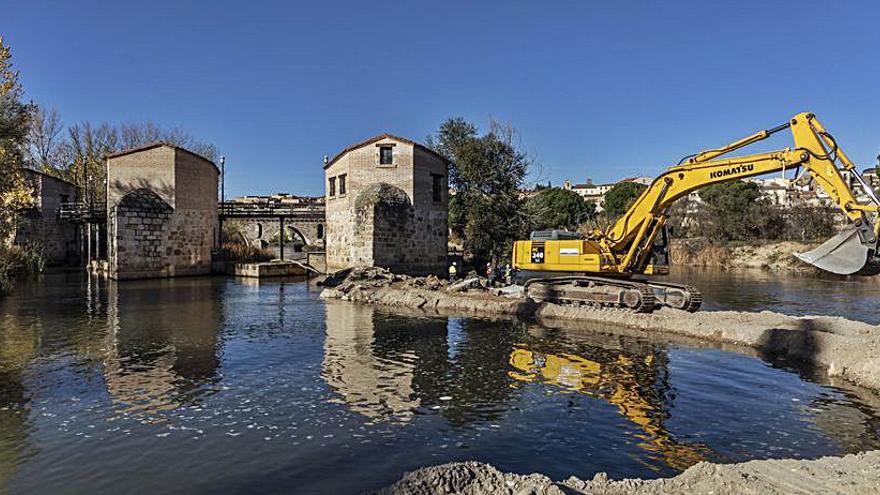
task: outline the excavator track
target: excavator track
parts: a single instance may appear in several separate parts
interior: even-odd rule
[[[650,313],[655,309],[657,302],[654,288],[650,287],[647,283],[609,278],[584,276],[541,278],[529,280],[524,285],[524,292],[526,296],[538,302],[551,302],[564,304],[622,308],[638,313]]]
[[[654,291],[657,304],[674,308],[690,312],[697,312],[702,305],[703,299],[702,293],[695,287],[689,285],[650,281],[645,281]]]

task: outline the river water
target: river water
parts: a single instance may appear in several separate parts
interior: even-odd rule
[[[807,458],[880,448],[880,397],[749,356],[708,347],[696,348],[582,330],[549,330],[527,322],[498,321],[389,312],[345,302],[320,300],[316,289],[305,282],[260,282],[220,277],[117,283],[59,274],[20,286],[14,294],[0,299],[0,489],[18,493],[352,493],[385,486],[416,467],[466,459],[487,461],[505,470],[587,478],[602,470],[616,478],[670,476],[701,460],[725,462],[784,457]],[[880,321],[876,304],[868,305],[870,288],[826,281],[820,294],[812,278],[680,271],[673,277],[701,285],[712,308],[771,309],[846,315],[864,320]]]

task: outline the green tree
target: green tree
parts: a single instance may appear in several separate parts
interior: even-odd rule
[[[531,162],[528,157],[518,146],[518,136],[514,128],[491,121],[488,132],[480,136],[475,126],[461,118],[451,118],[443,123],[436,134],[427,138],[430,147],[450,160],[449,184],[455,193],[450,203],[449,225],[454,234],[462,238],[466,252],[473,257],[477,265],[489,260],[503,259],[510,252],[513,242],[527,231],[527,221],[519,191]]]
[[[614,219],[624,214],[648,186],[634,182],[619,182],[610,190],[606,193],[603,206],[605,214],[610,218]]]
[[[535,230],[546,230],[560,228],[570,230],[575,230],[585,221],[595,217],[596,209],[595,204],[584,199],[575,192],[561,188],[549,187],[543,189],[526,201],[526,207],[530,217],[531,228]]]
[[[10,289],[9,274],[15,269],[23,266],[23,254],[33,255],[37,254],[12,245],[18,221],[19,212],[33,205],[32,191],[26,184],[21,170],[25,163],[24,154],[33,108],[21,100],[23,91],[18,79],[18,72],[13,68],[10,49],[0,36],[0,293],[5,293]],[[35,260],[39,261],[38,255]]]
[[[33,108],[21,101],[22,89],[18,79],[18,72],[13,69],[10,49],[0,36],[0,246],[6,246],[11,242],[17,223],[18,212],[32,204],[31,192],[25,183],[21,169],[24,164],[24,150]]]
[[[703,189],[699,193],[704,205],[698,218],[703,234],[711,241],[752,240],[770,237],[766,233],[773,231],[782,232],[782,215],[774,215],[771,207],[762,196],[757,183],[738,180],[711,185]]]

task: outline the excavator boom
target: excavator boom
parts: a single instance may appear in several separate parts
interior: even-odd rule
[[[535,273],[560,272],[571,276],[574,271],[590,276],[589,287],[598,287],[595,276],[627,278],[637,275],[663,274],[668,270],[658,256],[656,241],[663,231],[669,207],[678,199],[709,185],[802,168],[840,209],[850,223],[848,227],[815,250],[796,255],[799,259],[831,273],[869,275],[880,273],[878,250],[880,200],[877,194],[858,174],[855,166],[812,113],[801,113],[779,126],[758,132],[719,148],[705,151],[689,156],[657,177],[621,217],[605,231],[595,231],[582,240],[539,238],[516,242],[513,251],[513,267]],[[724,157],[733,152],[763,140],[786,129],[791,131],[795,147],[776,151],[743,156]],[[677,288],[661,289],[659,283],[651,282],[657,299],[665,299],[672,294],[672,300],[683,301],[683,307],[691,308],[695,305]],[[532,284],[550,299],[555,294],[565,294],[565,299],[575,292],[564,290],[564,283]],[[636,307],[624,301],[638,297],[630,290],[627,297],[620,295],[617,306]],[[581,300],[593,301],[593,296],[582,290],[576,292]],[[868,198],[865,202],[858,199],[854,186],[860,187]],[[606,300],[613,297],[597,289]]]

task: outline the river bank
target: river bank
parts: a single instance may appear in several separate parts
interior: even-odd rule
[[[327,282],[322,297],[448,314],[475,315],[485,317],[512,317],[533,318],[545,326],[571,328],[572,324],[600,326],[606,332],[639,331],[659,335],[677,335],[709,342],[752,348],[767,359],[784,358],[873,390],[880,390],[880,327],[840,317],[822,316],[791,316],[773,312],[706,311],[691,313],[664,308],[647,315],[617,310],[543,303],[539,304],[512,291],[483,288],[478,281],[466,281],[450,286],[435,277],[415,278],[391,274],[380,269],[355,269],[344,278]]]
[[[675,239],[670,241],[670,256],[672,264],[684,266],[726,269],[735,268],[739,269],[748,268],[753,268],[777,271],[816,272],[816,269],[793,256],[794,252],[808,252],[819,244],[789,241],[742,244],[731,243],[726,245],[711,244],[705,239]]]
[[[664,308],[650,315],[636,314],[616,310],[566,306],[522,299],[516,292],[485,288],[479,281],[469,281],[450,286],[435,278],[422,279],[393,275],[373,268],[354,272],[323,290],[321,297],[445,314],[463,314],[494,318],[521,317],[536,319],[544,327],[570,329],[574,326],[584,330],[622,335],[649,334],[651,338],[679,342],[683,339],[723,345],[726,350],[756,354],[766,359],[785,359],[807,368],[875,390],[880,390],[880,327],[839,317],[819,316],[795,317],[769,311],[756,312],[714,311],[691,313]],[[740,493],[770,494],[797,493],[873,493],[880,480],[880,450],[863,453],[809,460],[760,460],[726,465],[702,462],[671,478],[653,480],[631,479],[612,481],[602,472],[587,482],[573,476],[563,481],[554,481],[542,474],[527,475],[504,473],[491,465],[474,462],[454,463],[428,467],[407,473],[400,481],[377,493],[408,495],[442,493],[487,494],[493,493],[579,494]]]
[[[502,472],[490,465],[475,462],[453,463],[425,468],[408,473],[397,483],[376,493],[387,495],[466,494],[470,495],[509,494],[561,495],[568,494],[644,495],[709,493],[720,494],[756,494],[767,495],[801,493],[821,493],[864,494],[875,493],[880,481],[880,450],[837,457],[826,457],[815,460],[762,460],[726,465],[703,462],[693,466],[674,478],[649,480],[633,479],[609,480],[605,473],[599,473],[591,480],[585,481],[573,476],[563,481],[554,481],[541,474],[522,475]]]

